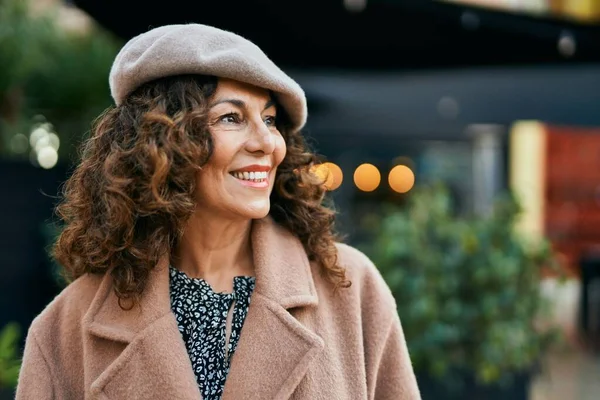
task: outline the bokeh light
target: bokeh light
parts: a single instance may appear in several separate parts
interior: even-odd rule
[[[52,124],[45,122],[34,126],[29,137],[29,143],[32,149],[32,153],[30,155],[30,160],[33,165],[48,169],[52,168],[58,163],[58,150],[60,146],[60,140],[58,135],[53,130]]]
[[[49,145],[57,151],[59,150],[60,144],[60,139],[56,133],[50,132],[47,136]]]
[[[56,150],[50,146],[47,146],[37,151],[37,161],[40,166],[45,169],[49,169],[54,167],[57,163],[58,159],[58,154]]]
[[[324,183],[326,189],[330,191],[337,189],[342,183],[343,179],[343,173],[340,167],[334,163],[330,162],[324,162],[326,163],[319,164],[313,167],[313,173],[319,177]]]
[[[30,147],[35,148],[38,141],[48,135],[48,130],[43,126],[39,126],[35,128],[34,128],[30,134]]]
[[[377,167],[373,165],[368,163],[364,163],[357,167],[354,173],[354,182],[357,187],[362,191],[369,192],[374,191],[379,185],[381,181],[381,175]]]
[[[388,176],[388,182],[391,188],[396,192],[401,193],[405,193],[409,191],[413,188],[415,181],[415,176],[412,170],[408,166],[404,165],[398,165],[393,167]]]

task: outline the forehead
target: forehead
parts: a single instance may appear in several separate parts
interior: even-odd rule
[[[212,97],[216,101],[226,98],[239,99],[248,102],[254,101],[262,103],[262,105],[272,99],[271,93],[266,89],[262,88],[246,83],[224,78],[219,78],[216,90]]]

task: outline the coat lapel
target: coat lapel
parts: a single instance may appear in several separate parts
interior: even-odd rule
[[[252,244],[257,282],[248,313],[244,324],[226,383],[222,400],[245,399],[288,399],[305,375],[315,357],[323,350],[324,344],[323,340],[294,317],[289,310],[304,307],[317,307],[318,300],[307,255],[299,240],[268,218],[254,222],[252,233]]]
[[[224,390],[223,400],[259,398],[272,399],[288,399],[306,373],[311,363],[324,347],[323,340],[299,321],[290,313],[291,309],[317,306],[318,300],[308,258],[299,240],[269,218],[254,221],[251,238],[257,279],[248,314],[245,321]],[[129,311],[122,310],[113,291],[110,276],[106,276],[84,319],[84,328],[88,334],[84,340],[84,349],[86,356],[86,382],[94,399],[128,398],[168,398],[188,400],[201,398],[187,352],[170,307],[169,291],[168,258],[164,257],[151,273],[148,285],[138,305]]]
[[[164,257],[152,272],[147,287],[138,305],[129,311],[124,311],[119,307],[117,298],[113,291],[110,277],[106,276],[84,320],[89,336],[84,339],[86,370],[91,372],[89,382],[91,398],[100,399],[167,398],[186,400],[199,399],[200,394],[187,352],[170,307],[168,265],[168,258]]]

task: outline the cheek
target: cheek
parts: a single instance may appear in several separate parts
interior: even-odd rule
[[[232,150],[228,148],[227,143],[218,140],[214,140],[214,145],[212,153],[208,160],[197,173],[196,180],[198,187],[201,191],[205,191],[207,188],[214,187],[217,182],[221,179],[224,172],[228,167],[231,157]]]
[[[236,150],[235,149],[237,144],[227,139],[226,135],[217,135],[213,134],[213,148],[212,153],[206,165],[208,167],[213,169],[217,169],[227,164],[232,157]]]
[[[207,162],[202,168],[206,175],[212,175],[220,176],[229,169],[232,161],[240,151],[243,144],[236,140],[235,135],[227,134],[228,132],[220,132],[220,134],[213,133],[213,149],[210,157]]]

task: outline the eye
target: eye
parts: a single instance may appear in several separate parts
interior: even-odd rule
[[[272,126],[276,126],[277,119],[276,116],[267,116],[264,120],[265,124],[270,127]]]
[[[232,112],[222,116],[219,118],[219,122],[222,122],[228,124],[236,124],[241,122],[241,118],[239,114],[234,112]]]

